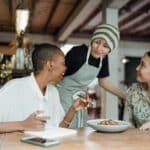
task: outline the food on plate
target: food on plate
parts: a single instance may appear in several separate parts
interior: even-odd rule
[[[99,122],[98,125],[118,125],[120,124],[116,121],[114,121],[110,119],[108,120],[104,120]]]

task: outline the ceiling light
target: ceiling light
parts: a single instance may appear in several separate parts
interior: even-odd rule
[[[29,10],[25,5],[21,3],[21,4],[18,5],[16,9],[16,27],[17,35],[21,36],[19,35],[23,32],[24,33],[28,23],[29,17]]]
[[[122,58],[121,62],[124,64],[128,63],[129,61],[130,60],[126,58]]]

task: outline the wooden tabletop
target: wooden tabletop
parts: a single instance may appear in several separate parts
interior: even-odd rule
[[[37,146],[20,142],[20,138],[24,136],[24,135],[25,134],[16,132],[14,133],[0,134],[0,150],[41,150],[45,149],[45,150],[49,149],[54,150],[150,150],[150,131],[141,131],[137,129],[128,129],[127,131],[119,133],[106,133],[96,132],[92,129],[90,128],[86,128],[84,129],[79,129],[77,135],[76,135],[72,137],[62,138],[59,145],[47,148],[44,148]]]

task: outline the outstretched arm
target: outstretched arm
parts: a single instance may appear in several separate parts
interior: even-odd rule
[[[99,85],[107,91],[117,96],[122,99],[125,99],[125,93],[118,88],[112,85],[107,78],[99,78]]]
[[[17,131],[23,131],[23,127],[21,125],[19,121],[17,122],[1,122],[0,125],[0,133],[10,132]]]

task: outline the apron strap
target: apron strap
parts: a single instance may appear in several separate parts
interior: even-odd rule
[[[88,64],[88,62],[90,55],[91,51],[91,47],[89,46],[86,59],[86,64]],[[102,64],[103,57],[101,55],[100,60],[99,67],[101,70]]]
[[[86,64],[88,64],[89,57],[91,52],[91,47],[89,47],[88,50],[86,60]]]
[[[100,60],[99,67],[101,70],[102,64],[103,58],[104,57],[100,56]]]

